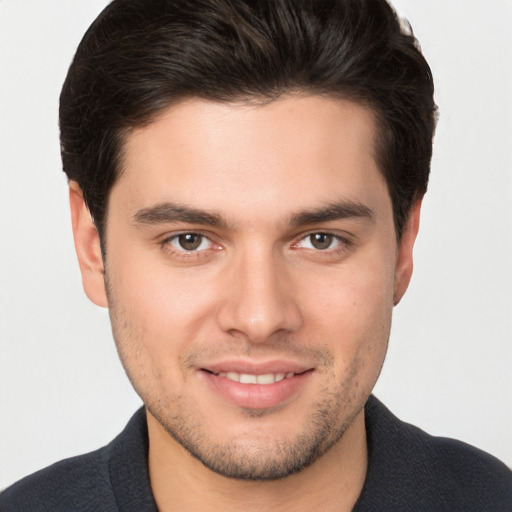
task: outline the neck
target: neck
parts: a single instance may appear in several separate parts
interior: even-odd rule
[[[189,512],[200,510],[206,512],[222,510],[226,512],[236,511],[259,512],[271,510],[275,512],[288,511],[300,512],[314,510],[318,512],[351,511],[364,485],[367,467],[367,447],[363,410],[355,419],[339,441],[325,454],[299,473],[275,481],[242,481],[226,478],[208,469],[192,456],[164,430],[160,423],[148,412],[148,429],[150,442],[149,457],[149,467],[152,490],[160,512],[180,511]]]

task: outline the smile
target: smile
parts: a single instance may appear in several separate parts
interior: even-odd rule
[[[279,382],[285,379],[295,377],[295,372],[281,373],[268,373],[259,375],[253,374],[233,372],[221,372],[217,374],[220,377],[224,377],[232,381],[237,382],[243,384],[254,384],[267,385]]]
[[[282,368],[268,368],[264,369],[249,368],[243,364],[238,364],[239,368],[226,369],[227,364],[223,364],[224,368],[207,369],[202,368],[200,374],[211,390],[218,396],[239,407],[254,409],[262,409],[271,408],[290,400],[295,396],[299,394],[302,388],[310,379],[314,372],[314,368],[305,369],[297,366],[293,372],[290,364],[280,365]]]

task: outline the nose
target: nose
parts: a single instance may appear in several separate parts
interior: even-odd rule
[[[229,263],[229,276],[225,283],[225,287],[222,293],[223,299],[217,311],[217,319],[221,329],[232,334],[244,335],[250,343],[265,343],[278,333],[285,335],[298,330],[302,324],[302,315],[293,290],[291,279],[287,271],[285,262],[280,261],[271,251],[265,252],[261,250],[256,254],[243,254]]]

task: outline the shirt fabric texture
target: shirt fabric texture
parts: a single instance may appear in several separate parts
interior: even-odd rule
[[[362,492],[353,510],[359,512],[512,512],[512,472],[502,463],[490,455],[466,444],[450,439],[434,437],[413,426],[398,420],[372,395],[365,406],[369,461],[367,476]],[[19,481],[0,494],[0,512],[158,512],[151,490],[147,460],[149,447],[145,411],[142,407],[132,418],[122,433],[106,446],[94,452],[64,460]]]

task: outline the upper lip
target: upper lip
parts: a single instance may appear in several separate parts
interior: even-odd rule
[[[223,372],[234,372],[243,374],[260,375],[280,373],[288,373],[292,372],[296,374],[304,373],[305,371],[312,370],[314,366],[302,363],[284,360],[254,361],[239,359],[231,359],[208,363],[200,366],[200,369],[209,371],[216,374]]]

